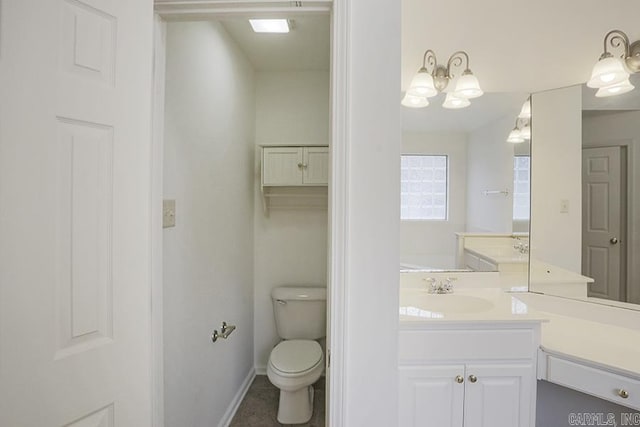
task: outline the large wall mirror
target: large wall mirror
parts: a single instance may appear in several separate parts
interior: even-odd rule
[[[532,175],[531,264],[530,275],[530,291],[584,299],[590,301],[638,308],[640,303],[640,200],[640,89],[617,96],[602,98],[595,97],[595,90],[582,85],[569,87],[532,94],[532,162],[535,166]],[[631,76],[631,83],[640,88],[640,74]]]
[[[446,109],[441,106],[445,93],[431,99],[428,108],[415,109],[403,107],[403,123],[401,173],[401,270],[453,271],[506,271],[519,274],[526,282],[528,267],[529,199],[531,159],[528,140],[517,144],[506,142],[529,93],[486,93],[464,109]]]

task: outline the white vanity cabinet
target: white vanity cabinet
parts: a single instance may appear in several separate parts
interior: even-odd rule
[[[456,427],[535,427],[536,367],[536,352],[539,342],[539,323],[498,324],[483,326],[456,323],[448,324],[434,322],[434,326],[401,328],[400,334],[399,373],[399,425],[405,427],[421,426]]]
[[[329,161],[329,155],[328,146],[262,146],[262,186],[324,186],[328,185]]]

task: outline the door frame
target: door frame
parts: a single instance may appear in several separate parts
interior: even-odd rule
[[[635,147],[640,141],[632,139],[620,139],[616,140],[583,140],[581,151],[585,148],[622,147],[626,148],[626,171],[624,179],[626,182],[626,189],[625,193],[626,201],[626,220],[624,226],[624,240],[626,247],[626,269],[625,273],[626,279],[626,299],[640,303],[640,289],[634,289],[628,286],[629,283],[636,283],[640,278],[640,266],[633,262],[640,254],[640,242],[633,242],[629,237],[640,233],[640,200],[633,195],[640,190],[640,155],[640,150]]]
[[[153,427],[164,427],[163,364],[163,293],[162,270],[163,263],[162,232],[163,166],[165,29],[167,20],[199,20],[256,15],[269,16],[286,13],[328,14],[330,18],[331,34],[331,68],[330,72],[331,88],[330,116],[331,120],[328,244],[328,275],[327,357],[330,371],[327,383],[327,408],[326,425],[342,427],[345,423],[346,368],[346,345],[348,341],[346,323],[347,268],[348,182],[349,101],[348,88],[350,43],[349,30],[350,2],[346,0],[335,2],[328,0],[304,1],[304,7],[291,6],[294,2],[273,0],[239,3],[232,0],[210,0],[198,2],[174,0],[156,0],[154,19],[154,48],[152,141],[151,154],[151,204],[154,208],[150,227],[151,239],[151,361],[152,413]]]

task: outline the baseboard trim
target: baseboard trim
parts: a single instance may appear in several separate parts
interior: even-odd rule
[[[236,413],[241,403],[249,389],[256,375],[256,370],[253,368],[251,368],[242,384],[240,388],[234,397],[232,401],[217,427],[228,427]]]
[[[267,375],[267,370],[266,366],[256,366],[255,369],[255,375]]]

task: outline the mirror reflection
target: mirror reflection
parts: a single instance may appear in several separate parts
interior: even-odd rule
[[[528,268],[529,196],[531,159],[528,140],[521,139],[518,143],[506,142],[515,125],[521,129],[529,121],[517,120],[529,93],[486,93],[464,109],[454,110],[443,108],[441,99],[431,98],[429,107],[421,109],[403,107],[403,123],[401,173],[401,269],[517,272],[526,279]],[[436,97],[444,99],[444,93]]]
[[[640,91],[634,90],[621,95],[601,98],[595,96],[595,90],[582,85],[533,94],[532,109],[534,114],[532,155],[535,165],[544,165],[544,171],[539,174],[534,171],[532,179],[531,270],[530,291],[588,299],[598,302],[611,303],[618,302],[640,304],[640,226]],[[631,83],[638,88],[640,75],[631,75]]]

